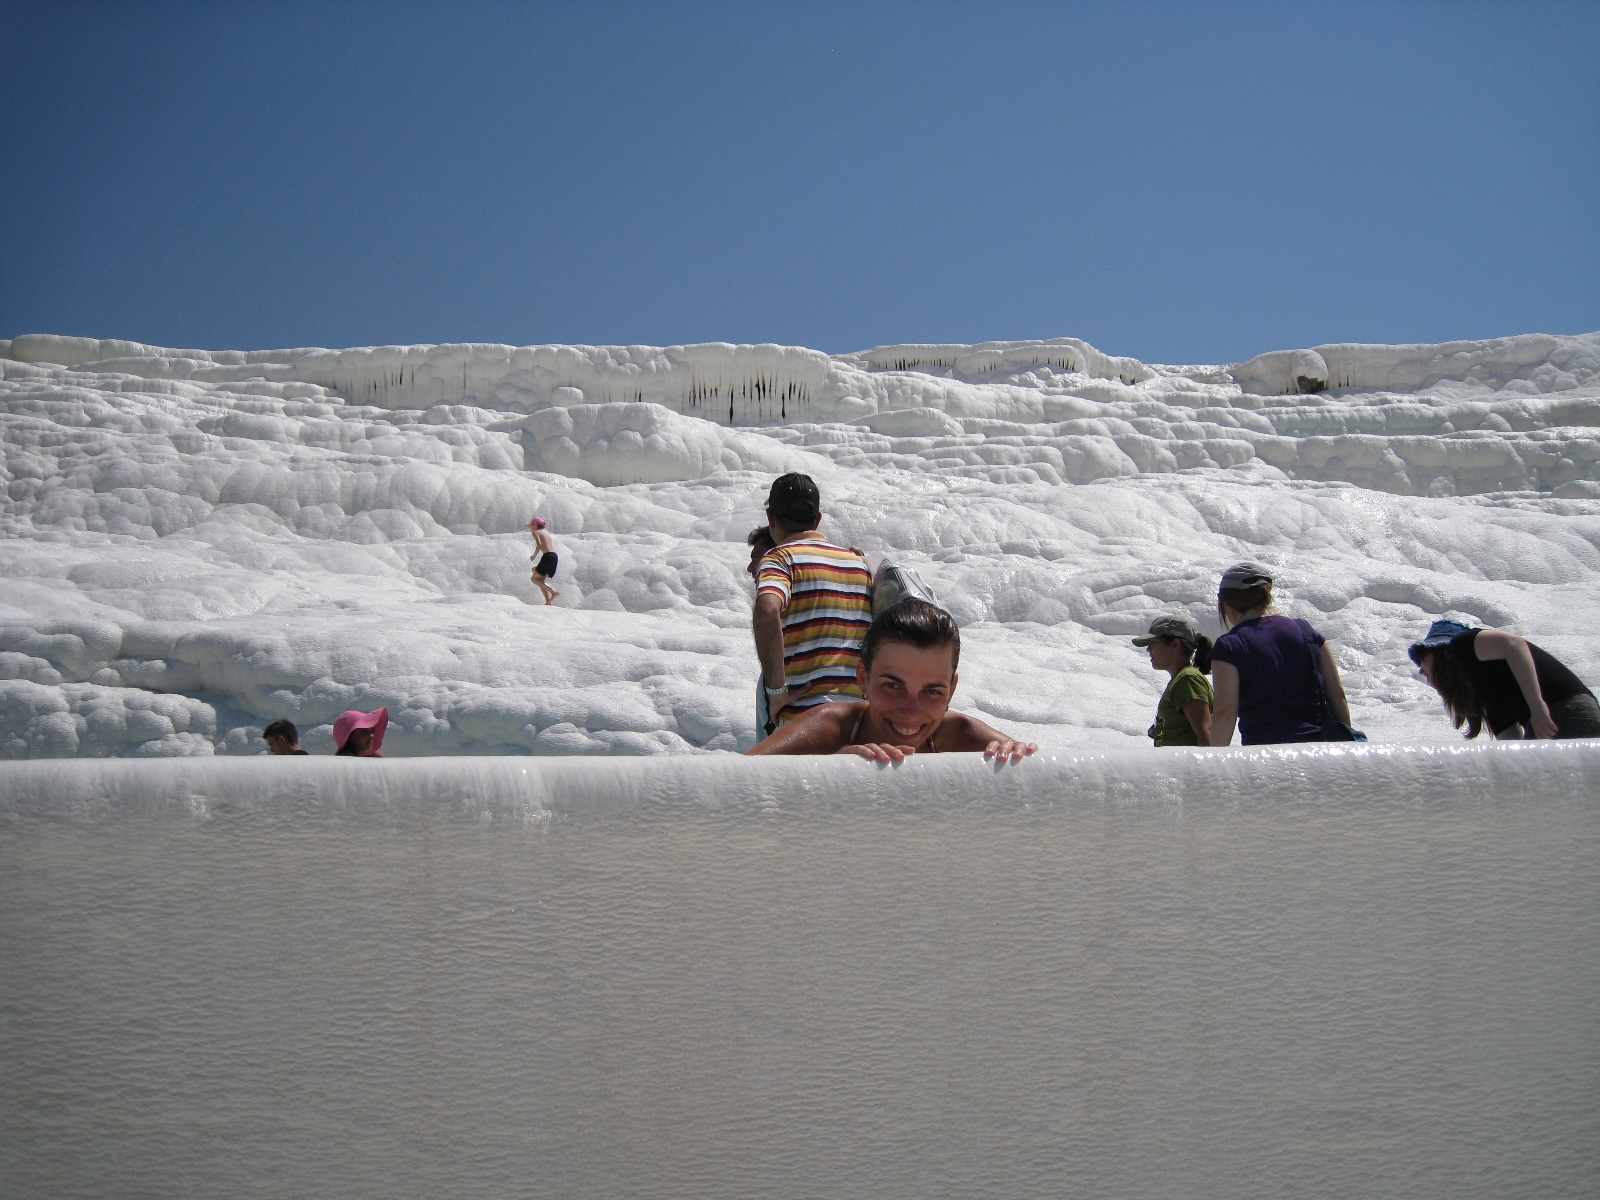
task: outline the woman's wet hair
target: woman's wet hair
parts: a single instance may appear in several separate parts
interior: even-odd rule
[[[951,668],[953,673],[959,664],[960,646],[959,630],[949,613],[935,605],[917,598],[907,597],[887,609],[872,621],[861,647],[862,662],[869,672],[879,645],[888,642],[900,643],[920,649],[939,649],[948,646],[951,650]]]
[[[1192,648],[1183,638],[1173,637],[1161,637],[1163,642],[1178,646],[1185,654],[1185,666],[1192,666],[1203,674],[1211,674],[1211,655],[1213,644],[1211,639],[1201,634]]]
[[[764,544],[768,550],[776,547],[769,525],[761,525],[751,530],[746,539],[747,543],[753,549]]]
[[[1432,656],[1432,681],[1457,729],[1466,728],[1465,736],[1468,740],[1477,737],[1483,728],[1485,717],[1482,703],[1470,678],[1453,657],[1442,647],[1424,648],[1418,659],[1418,664]]]
[[[1217,612],[1225,630],[1231,627],[1228,611],[1239,613],[1249,612],[1257,608],[1269,609],[1273,601],[1271,583],[1242,588],[1220,588],[1218,593]]]

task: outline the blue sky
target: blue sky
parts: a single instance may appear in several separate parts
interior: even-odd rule
[[[841,352],[883,343],[1072,336],[1153,362],[1229,362],[1273,349],[1340,341],[1432,341],[1600,327],[1600,4],[1534,3],[736,3],[0,3],[0,109],[7,135],[0,189],[0,336],[47,331],[213,349],[461,341],[645,344],[776,341]]]

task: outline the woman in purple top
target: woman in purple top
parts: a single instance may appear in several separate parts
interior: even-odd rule
[[[1250,745],[1323,741],[1324,710],[1346,726],[1351,718],[1336,663],[1322,635],[1304,623],[1272,613],[1272,577],[1260,564],[1247,562],[1232,566],[1223,576],[1218,595],[1218,612],[1225,632],[1217,639],[1212,654],[1215,701],[1212,720],[1212,746],[1230,745],[1237,722],[1241,744]]]

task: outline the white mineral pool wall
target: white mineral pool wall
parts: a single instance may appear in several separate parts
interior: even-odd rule
[[[6,1196],[743,1197],[970,1197],[1593,1196],[1599,1186],[1595,1116],[1600,1100],[1600,743],[1464,747],[1354,747],[1079,756],[996,771],[965,755],[887,769],[839,759],[72,760],[0,766],[0,1176]]]

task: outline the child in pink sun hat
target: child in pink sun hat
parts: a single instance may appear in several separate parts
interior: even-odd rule
[[[334,724],[334,738],[337,756],[382,757],[380,750],[389,717],[387,707],[368,713],[352,710],[340,714]]]

